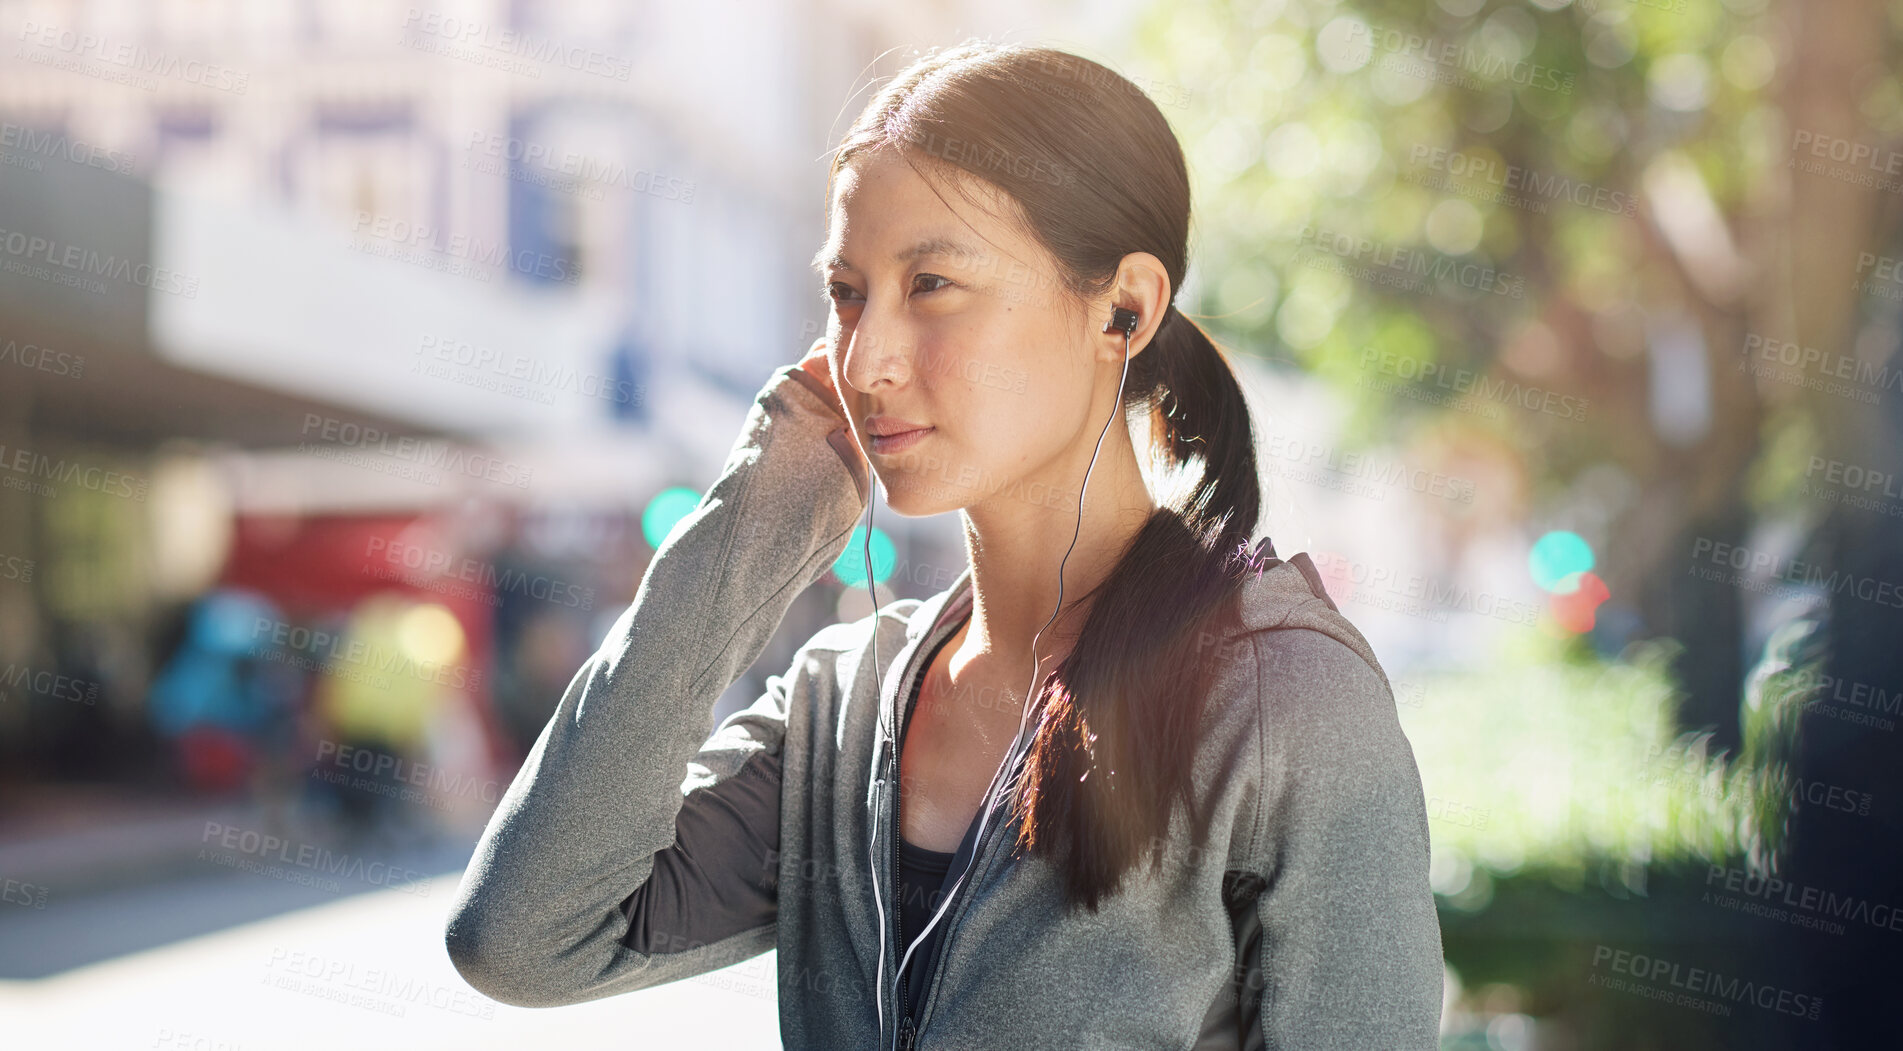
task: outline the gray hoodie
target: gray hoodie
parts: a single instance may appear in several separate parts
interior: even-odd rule
[[[936,961],[908,963],[911,998],[923,997],[917,1034],[902,1024],[896,997],[894,790],[880,761],[879,705],[895,732],[921,659],[970,615],[970,569],[933,598],[890,601],[877,614],[817,631],[752,705],[713,726],[712,702],[760,656],[794,598],[831,568],[863,513],[870,486],[843,419],[804,369],[785,365],[760,389],[716,483],[656,552],[631,604],[573,679],[480,838],[445,927],[448,953],[464,979],[491,998],[521,1007],[571,1004],[688,978],[776,949],[782,1042],[797,1051],[1092,1049],[1422,1050],[1436,1046],[1442,996],[1441,943],[1428,875],[1429,835],[1421,782],[1386,676],[1365,639],[1334,606],[1306,554],[1276,561],[1244,584],[1241,631],[1202,642],[1218,666],[1192,773],[1201,813],[1214,814],[1205,846],[1194,848],[1179,804],[1160,873],[1140,865],[1098,912],[1066,913],[1057,872],[1045,859],[1008,848],[1018,826],[999,801],[972,872],[939,923]],[[885,942],[871,881],[876,859]],[[874,645],[885,692],[875,696]]]

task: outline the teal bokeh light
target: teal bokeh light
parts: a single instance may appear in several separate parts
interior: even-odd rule
[[[1579,586],[1580,575],[1594,568],[1595,557],[1589,544],[1577,534],[1569,531],[1551,531],[1542,536],[1533,546],[1529,556],[1529,569],[1536,583],[1543,589],[1555,594],[1569,594]]]
[[[650,547],[658,549],[680,520],[692,512],[701,499],[701,494],[690,488],[677,486],[661,491],[650,500],[643,512],[641,521],[643,534]]]
[[[865,583],[865,525],[855,526],[852,536],[833,567],[833,574],[848,587],[863,587]],[[896,565],[896,547],[884,531],[875,527],[872,532],[870,548],[874,582],[882,584],[890,577]]]

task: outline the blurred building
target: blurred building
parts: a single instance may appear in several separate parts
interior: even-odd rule
[[[824,152],[846,127],[866,83],[908,58],[903,49],[967,34],[940,17],[865,3],[642,5],[605,2],[164,2],[42,2],[0,8],[0,382],[0,657],[19,683],[51,669],[90,699],[62,704],[30,689],[0,702],[0,749],[76,775],[112,760],[96,745],[138,727],[157,666],[180,642],[187,604],[215,587],[260,591],[294,616],[344,608],[385,587],[406,587],[462,618],[468,662],[482,664],[549,613],[589,617],[595,634],[628,599],[648,552],[637,525],[642,505],[668,485],[702,486],[718,472],[739,413],[771,369],[802,354],[824,316],[804,261],[823,235]],[[587,575],[614,582],[587,603],[515,602],[507,582],[570,583]],[[563,647],[535,642],[547,668],[574,667]]]

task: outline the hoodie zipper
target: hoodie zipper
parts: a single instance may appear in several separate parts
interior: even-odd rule
[[[997,841],[1008,824],[1008,804],[1001,799],[994,806],[994,819],[983,838],[974,845],[967,876],[946,908],[943,918],[945,925],[934,944],[928,961],[933,977],[932,989],[924,990],[927,996],[942,983],[942,961],[961,915],[961,906],[985,874],[984,862],[987,856],[987,848]],[[892,834],[894,929],[900,959],[903,952],[902,903],[899,899],[901,864],[899,849],[901,792],[896,791],[895,777]],[[915,1024],[909,1009],[909,978],[902,969],[899,975],[898,1051],[914,1051],[918,1036],[929,1017],[929,1012]],[[1016,777],[1029,751],[1019,754],[1007,774],[1007,783]],[[895,768],[900,763],[902,748],[895,751]],[[1055,670],[1045,675],[1045,681],[1055,674]]]
[[[911,1018],[908,974],[898,961],[902,961],[906,943],[903,932],[902,863],[900,850],[902,787],[902,741],[909,722],[908,708],[913,704],[912,697],[922,686],[922,677],[928,673],[931,661],[945,640],[941,640],[926,648],[926,664],[914,671],[914,686],[906,692],[906,701],[895,700],[895,723],[898,727],[898,736],[893,745],[893,795],[891,833],[893,924],[898,985],[897,1051],[913,1051],[917,1040],[919,1026]],[[932,961],[936,961],[946,939],[943,931],[933,946]]]
[[[900,855],[902,780],[902,740],[909,721],[907,708],[911,703],[911,690],[907,690],[903,701],[896,695],[892,703],[896,736],[893,742],[892,819],[890,826],[891,854],[890,880],[898,987],[896,1037],[897,1051],[914,1051],[925,1017],[914,1023],[910,1011],[908,974],[898,963],[903,957],[905,943],[903,934],[901,890],[902,859]],[[986,848],[997,840],[1008,820],[999,820],[989,828],[981,841],[974,844],[974,853],[969,863],[968,874],[944,912],[945,927],[934,944],[928,962],[932,967],[934,989],[942,983],[941,963],[959,916],[961,903],[968,897],[977,879],[982,877]],[[914,683],[923,688],[918,679],[929,672],[930,663],[944,639],[925,648],[926,663],[914,671]],[[1028,751],[1015,761],[1006,778],[1014,778]],[[1039,689],[1057,672],[1053,670],[1045,674]]]
[[[974,852],[969,864],[969,875],[953,897],[944,914],[944,927],[934,945],[930,960],[933,977],[932,987],[923,991],[927,997],[943,982],[942,960],[961,918],[962,907],[986,872],[987,848],[997,842],[1008,825],[1008,805],[1001,800],[995,809],[993,822],[981,841],[974,844]],[[928,1008],[925,1015],[920,1019],[916,1031],[921,1031],[931,1016]],[[1014,777],[1022,762],[1021,756],[1019,762],[1014,763],[1008,776]],[[905,1030],[912,1030],[909,1014],[905,1018]],[[905,1051],[910,1051],[912,1044],[908,1042],[901,1045]]]
[[[892,745],[893,750],[891,787],[892,799],[890,834],[892,866],[890,872],[891,894],[895,948],[894,958],[898,988],[896,1028],[896,1046],[899,1051],[912,1051],[916,1041],[916,1027],[910,1015],[908,982],[901,963],[906,942],[903,934],[902,867],[900,852],[902,788],[902,744],[906,725],[909,721],[907,711],[913,687],[904,693],[905,700],[894,699],[894,720],[898,730]],[[927,649],[928,666],[914,671],[914,682],[928,670],[931,649]]]
[[[902,892],[901,863],[899,848],[899,837],[902,826],[899,822],[902,793],[897,786],[900,758],[895,747],[895,767],[892,836],[892,845],[894,900],[895,966],[899,966],[899,979],[898,1051],[912,1051],[916,1041],[916,1029],[911,1017],[907,981],[904,968],[898,964],[903,958],[905,943],[902,924],[903,904],[898,898]]]

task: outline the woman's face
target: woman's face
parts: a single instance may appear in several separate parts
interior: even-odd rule
[[[856,158],[836,175],[828,242],[816,259],[832,310],[828,331],[830,367],[853,429],[895,512],[917,517],[955,509],[1039,507],[1075,513],[1083,466],[1077,455],[1087,456],[1114,400],[1122,347],[1107,357],[1108,337],[1091,337],[1082,306],[1064,292],[1050,255],[1006,219],[1005,199],[995,189],[974,180],[983,209],[968,204],[948,185],[942,201],[923,178],[889,149]]]

